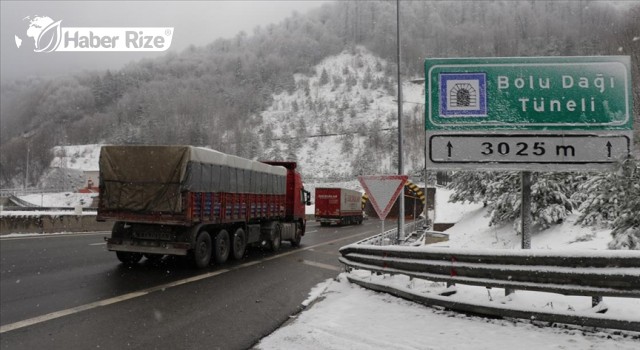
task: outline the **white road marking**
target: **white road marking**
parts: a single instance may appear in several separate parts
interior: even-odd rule
[[[321,254],[333,256],[340,256],[342,255],[338,252],[334,252],[332,251],[330,252],[320,251],[315,249],[311,249],[308,251],[312,251]]]
[[[203,280],[209,278],[234,270],[254,265],[307,250],[360,236],[373,233],[370,231],[360,233],[329,241],[279,254],[274,256],[255,261],[245,263],[232,268],[219,270],[153,287],[111,298],[79,306],[47,314],[5,325],[0,327],[0,334],[10,331],[34,325],[40,323],[92,309],[117,303],[146,295],[155,292],[197,281]],[[342,270],[334,266],[302,260],[306,264],[338,271]]]
[[[188,283],[197,281],[225,273],[231,270],[227,269],[221,270],[196,276],[189,278],[142,290],[103,300],[55,312],[10,324],[4,326],[0,326],[0,334],[13,330],[29,326],[62,317],[103,306],[109,305],[146,295],[153,292],[163,290]]]
[[[104,245],[108,244],[106,242],[102,242],[100,243],[96,243],[88,244],[91,246],[95,246]]]
[[[311,266],[322,268],[334,271],[341,271],[344,270],[340,267],[332,265],[322,263],[306,260],[302,260],[301,263]]]
[[[97,231],[89,233],[81,233],[77,232],[73,233],[43,233],[21,234],[14,234],[4,235],[0,236],[0,240],[4,241],[5,240],[14,240],[37,239],[54,238],[74,236],[81,236],[102,235],[106,235],[104,234],[110,235],[112,231]]]

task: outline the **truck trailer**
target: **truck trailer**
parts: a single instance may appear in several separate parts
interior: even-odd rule
[[[357,191],[341,188],[316,188],[315,195],[315,220],[321,224],[321,226],[326,226],[332,224],[342,225],[353,224],[361,224],[363,221],[363,214],[361,202],[361,193]]]
[[[304,206],[310,204],[310,194],[305,190],[295,162],[258,162],[200,147],[186,146],[103,146],[99,161],[100,177],[100,190],[97,221],[114,221],[111,237],[106,239],[108,250],[115,251],[118,258],[123,264],[135,264],[145,257],[150,260],[158,260],[167,255],[187,256],[196,267],[203,268],[213,262],[222,264],[231,256],[237,260],[243,257],[248,246],[265,246],[276,252],[283,241],[289,241],[292,246],[298,246],[305,233],[306,223]]]

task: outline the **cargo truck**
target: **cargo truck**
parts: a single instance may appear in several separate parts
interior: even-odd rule
[[[231,256],[236,259],[242,258],[248,246],[264,246],[274,251],[279,249],[282,241],[289,241],[292,246],[298,246],[305,231],[306,223],[304,206],[310,204],[310,193],[305,190],[295,162],[258,162],[199,147],[187,146],[103,146],[99,161],[100,177],[100,192],[97,219],[101,221],[114,221],[111,237],[106,238],[107,249],[114,252],[122,263],[135,264],[145,257],[151,260],[161,259],[165,255],[187,256],[196,267],[203,268],[212,262],[223,263]]]
[[[363,223],[363,214],[361,200],[361,193],[357,191],[341,188],[316,188],[315,195],[315,220],[323,226],[334,224],[340,225],[359,224]]]

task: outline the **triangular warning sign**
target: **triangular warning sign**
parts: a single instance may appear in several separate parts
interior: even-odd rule
[[[367,194],[376,212],[382,221],[384,220],[389,212],[393,204],[403,189],[408,177],[405,175],[376,175],[372,176],[359,176],[358,179]]]

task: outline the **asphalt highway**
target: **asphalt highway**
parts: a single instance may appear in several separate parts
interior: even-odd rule
[[[300,310],[312,287],[325,280],[336,276],[343,270],[338,261],[340,247],[379,233],[379,220],[367,220],[363,225],[322,227],[311,221],[299,248],[293,248],[285,242],[277,254],[253,248],[244,259],[199,270],[192,268],[183,258],[167,257],[155,265],[144,259],[137,266],[127,267],[121,264],[113,252],[106,251],[104,238],[109,232],[0,239],[0,347],[6,349],[247,349],[280,326]]]

